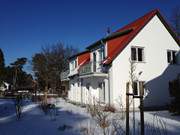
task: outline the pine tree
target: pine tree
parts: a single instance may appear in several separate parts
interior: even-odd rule
[[[0,86],[4,80],[4,74],[5,68],[4,55],[2,50],[0,48]]]

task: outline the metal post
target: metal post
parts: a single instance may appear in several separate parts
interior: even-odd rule
[[[133,135],[137,134],[135,132],[135,100],[134,102],[135,98],[133,97],[132,101],[133,99],[132,103],[133,101]]]
[[[140,114],[141,128],[141,135],[144,135],[144,108],[143,101],[144,89],[143,82],[140,82]]]
[[[126,135],[129,135],[129,82],[127,82],[126,85]]]

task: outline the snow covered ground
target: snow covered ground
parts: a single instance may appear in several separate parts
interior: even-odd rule
[[[82,130],[86,127],[92,127],[92,126],[96,127],[95,121],[91,117],[87,112],[87,110],[78,106],[73,105],[64,101],[65,100],[59,99],[57,101],[57,108],[58,106],[57,112],[56,119],[52,119],[51,115],[45,115],[44,113],[37,104],[28,101],[24,102],[22,118],[19,120],[16,119],[14,103],[12,99],[0,99],[0,135],[78,135],[83,134]],[[161,134],[162,133],[170,135],[180,135],[180,116],[172,116],[166,111],[159,111],[157,112],[146,112],[145,115],[146,130],[146,134],[153,134],[157,133]],[[139,125],[139,113],[136,113],[136,122],[137,128]],[[152,131],[151,125],[156,127]],[[165,132],[161,132],[163,128],[167,130]],[[100,134],[100,131],[95,131],[96,134]],[[136,130],[136,134],[138,135],[139,131],[140,130]],[[160,132],[156,129],[161,129]],[[114,115],[116,114],[111,114]]]

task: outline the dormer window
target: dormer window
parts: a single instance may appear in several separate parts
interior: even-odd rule
[[[144,48],[142,47],[132,47],[131,50],[131,60],[135,62],[143,62],[144,60]]]
[[[99,50],[99,62],[102,62],[104,60],[105,56],[105,50],[103,45]]]
[[[77,60],[76,59],[72,61],[71,62],[71,70],[74,70],[77,66]]]
[[[177,51],[172,50],[168,50],[167,53],[167,62],[171,64],[176,64],[176,55]]]

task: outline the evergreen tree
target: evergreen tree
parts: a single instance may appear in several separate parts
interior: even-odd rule
[[[0,48],[0,86],[4,80],[4,74],[5,68],[4,55],[2,50]]]

